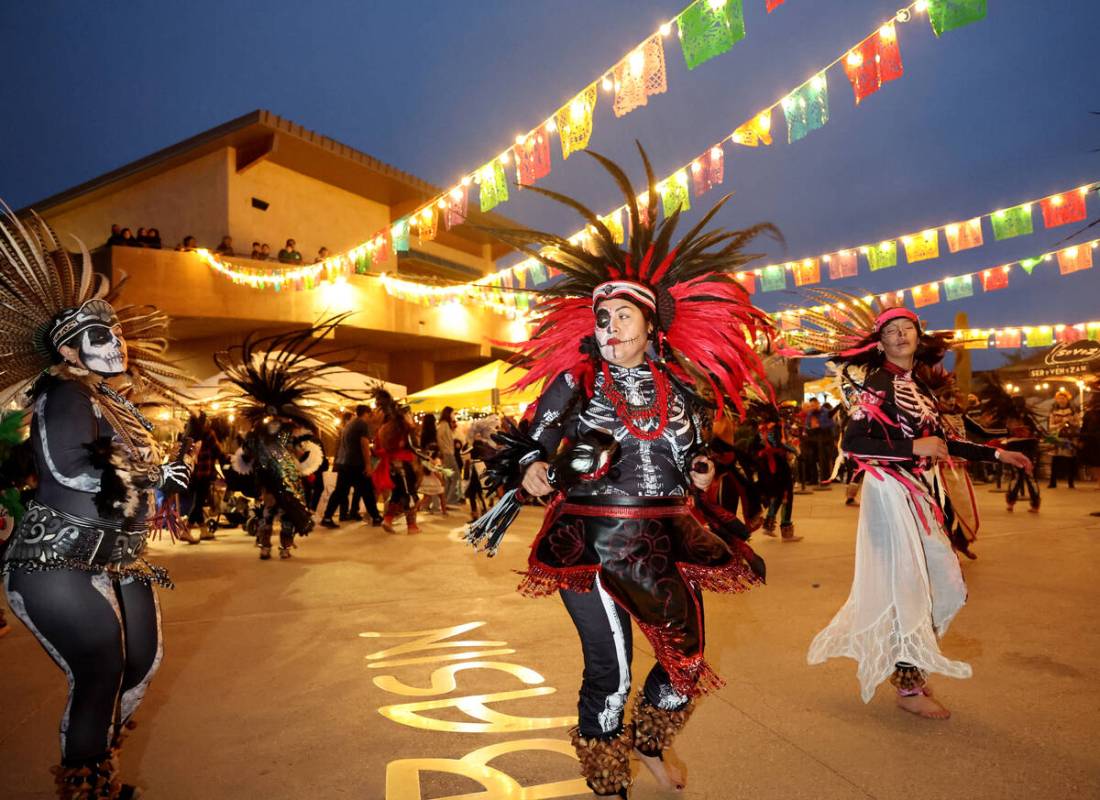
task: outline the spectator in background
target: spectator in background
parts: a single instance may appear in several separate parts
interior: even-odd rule
[[[433,448],[438,448],[439,441],[437,431],[437,425],[435,415],[431,413],[425,413],[421,419],[421,423],[418,446],[420,449],[427,452]]]
[[[162,245],[160,237],[159,230],[155,228],[147,228],[144,237],[139,236],[139,240],[143,246],[152,249],[161,249]]]
[[[319,250],[316,258],[315,259],[314,263],[322,262],[328,258],[329,258],[329,252],[327,247],[322,246]]]
[[[256,241],[252,242],[252,247],[250,257],[252,259],[258,260],[262,260],[261,258],[260,243]]]
[[[142,247],[146,246],[145,242],[147,235],[146,229],[143,227],[139,227],[137,231],[135,236],[136,246]]]
[[[358,487],[374,526],[382,524],[382,519],[378,509],[374,488],[368,474],[371,460],[371,442],[367,419],[371,412],[370,407],[364,404],[357,406],[355,418],[349,421],[342,429],[336,460],[337,464],[337,481],[326,505],[320,525],[327,528],[339,527],[332,517],[336,511],[347,507],[349,490]],[[361,517],[356,509],[351,509],[346,519],[358,521]]]
[[[106,243],[106,246],[126,246],[122,239],[120,226],[116,223],[111,225],[111,233]]]
[[[268,260],[270,257],[270,246],[266,243],[262,243],[260,250],[260,260]]]
[[[1052,456],[1048,488],[1056,488],[1059,474],[1064,474],[1067,479],[1069,488],[1074,488],[1077,469],[1076,440],[1080,430],[1080,421],[1071,401],[1071,396],[1066,389],[1060,388],[1055,395],[1054,402],[1048,418],[1048,434],[1055,439],[1055,448]]]
[[[192,235],[187,235],[176,249],[179,251],[191,251],[197,249],[198,247],[196,238]]]
[[[137,247],[141,246],[135,238],[131,229],[129,228],[123,228],[121,232],[122,246]]]
[[[806,460],[807,474],[807,483],[814,484],[823,489],[828,488],[831,475],[831,454],[834,437],[835,424],[828,410],[822,407],[818,397],[811,397],[805,407],[803,447],[803,455]]]
[[[436,429],[436,438],[443,467],[452,471],[445,479],[445,496],[448,502],[458,505],[462,505],[461,482],[461,470],[459,466],[459,456],[456,452],[454,431],[457,427],[453,407],[447,406],[442,409]]]
[[[216,252],[221,255],[231,256],[235,254],[232,243],[232,237],[225,235],[216,249]]]
[[[296,249],[296,243],[294,239],[288,239],[284,248],[279,251],[277,258],[280,263],[293,264],[300,264],[302,261],[301,253]]]

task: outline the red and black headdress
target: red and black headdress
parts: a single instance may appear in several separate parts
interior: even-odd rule
[[[730,196],[724,197],[676,243],[672,243],[680,218],[679,210],[658,222],[658,187],[645,151],[638,145],[645,169],[648,191],[644,208],[623,169],[605,157],[586,150],[612,177],[623,194],[631,228],[625,244],[619,244],[605,222],[582,203],[559,193],[533,186],[528,188],[575,209],[587,222],[587,234],[575,242],[554,234],[528,230],[494,230],[496,236],[563,274],[543,292],[543,299],[535,311],[541,315],[532,339],[518,344],[520,364],[530,370],[516,385],[519,389],[543,379],[549,382],[568,371],[590,392],[599,356],[594,338],[596,304],[620,296],[641,308],[654,325],[654,349],[659,361],[684,384],[721,407],[728,400],[741,410],[743,389],[752,389],[758,396],[772,396],[755,345],[758,337],[770,338],[774,329],[766,314],[752,305],[747,292],[732,275],[759,255],[743,252],[748,242],[763,232],[780,238],[776,227],[762,223],[743,230],[706,229],[708,224]]]

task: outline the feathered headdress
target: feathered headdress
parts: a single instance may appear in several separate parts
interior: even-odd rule
[[[822,289],[804,290],[809,299],[815,303],[812,307],[798,309],[799,329],[783,333],[785,344],[780,350],[781,355],[814,356],[827,356],[838,364],[868,364],[881,357],[876,351],[884,326],[896,319],[908,319],[916,325],[919,336],[918,349],[915,357],[918,364],[930,367],[940,362],[951,343],[951,333],[926,333],[917,314],[902,306],[884,306],[873,298],[869,299],[845,292]]]
[[[760,396],[771,395],[754,343],[759,334],[769,338],[773,329],[767,316],[751,304],[746,291],[730,274],[759,256],[743,252],[747,243],[763,232],[780,238],[777,228],[767,223],[736,231],[705,228],[730,196],[724,197],[676,243],[672,243],[680,218],[679,210],[658,222],[658,187],[648,158],[639,143],[649,193],[644,207],[640,207],[636,192],[623,170],[608,158],[586,150],[615,180],[624,198],[630,221],[630,235],[624,247],[617,243],[611,230],[597,214],[575,199],[535,186],[526,187],[574,209],[587,221],[588,234],[576,243],[555,234],[529,230],[492,230],[495,236],[563,274],[561,278],[543,291],[544,299],[535,310],[542,315],[532,339],[518,344],[520,363],[530,371],[515,384],[518,389],[544,379],[549,382],[568,371],[590,392],[599,355],[594,338],[595,323],[594,304],[609,297],[624,297],[648,312],[653,321],[656,355],[684,385],[702,387],[721,408],[725,399],[742,409],[741,390],[752,386]]]
[[[58,348],[82,324],[80,316],[107,318],[120,327],[130,357],[126,374],[131,382],[122,390],[127,396],[147,395],[174,402],[187,400],[180,387],[190,379],[186,374],[166,361],[168,316],[151,306],[112,306],[117,299],[125,278],[112,288],[105,276],[93,272],[91,258],[84,244],[77,240],[80,249],[79,264],[60,244],[54,230],[33,212],[26,221],[20,221],[6,204],[0,202],[0,396],[5,402],[15,396],[31,381],[61,361]]]
[[[331,415],[320,412],[323,406],[348,400],[362,402],[362,396],[328,386],[325,378],[343,369],[350,360],[347,348],[325,348],[324,341],[350,313],[344,313],[327,318],[306,329],[260,337],[250,333],[241,344],[213,354],[214,363],[226,374],[223,382],[232,387],[227,395],[220,398],[233,411],[256,424],[268,417],[281,417],[331,433],[335,430]]]

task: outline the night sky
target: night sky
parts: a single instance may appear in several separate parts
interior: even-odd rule
[[[256,108],[264,108],[443,186],[508,148],[516,134],[534,127],[682,8],[685,0],[589,0],[384,3],[370,2],[80,2],[8,0],[0,11],[0,38],[5,56],[0,196],[17,209]],[[774,113],[775,146],[752,149],[726,145],[726,184],[693,201],[691,220],[728,190],[736,196],[717,219],[727,227],[772,220],[784,232],[787,248],[761,241],[771,260],[788,260],[922,230],[1100,179],[1100,109],[1096,48],[1100,3],[1095,0],[989,0],[988,19],[935,39],[924,16],[897,28],[906,74],[857,105],[840,65],[829,71],[830,122],[801,141],[787,145],[783,115]],[[674,34],[665,40],[669,90],[621,119],[611,114],[611,95],[601,92],[590,146],[642,174],[632,140],[642,141],[661,176],[686,163],[765,105],[788,93],[891,16],[901,0],[789,0],[769,16],[762,0],[744,0],[747,36],[730,51],[689,72]],[[934,326],[950,327],[956,311],[966,310],[974,327],[1100,319],[1100,268],[1063,277],[1045,264],[1030,277],[1015,269],[1009,289],[921,310]],[[1035,234],[994,244],[986,221],[985,247],[869,274],[824,285],[877,293],[1049,251],[1081,224],[1046,230],[1036,209]],[[620,203],[614,187],[581,153],[564,162],[554,139],[552,173],[540,184],[581,197],[601,213]],[[528,225],[570,234],[579,227],[575,216],[545,199],[512,191],[512,201],[497,210]],[[767,310],[799,302],[794,292],[755,295]],[[1091,195],[1089,219],[1100,217],[1100,199]],[[991,366],[1000,360],[990,353],[976,365]]]

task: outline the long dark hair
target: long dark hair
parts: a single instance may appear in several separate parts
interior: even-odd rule
[[[420,449],[426,449],[432,445],[437,444],[438,439],[436,419],[433,413],[425,413],[421,419],[421,426],[419,444]]]

